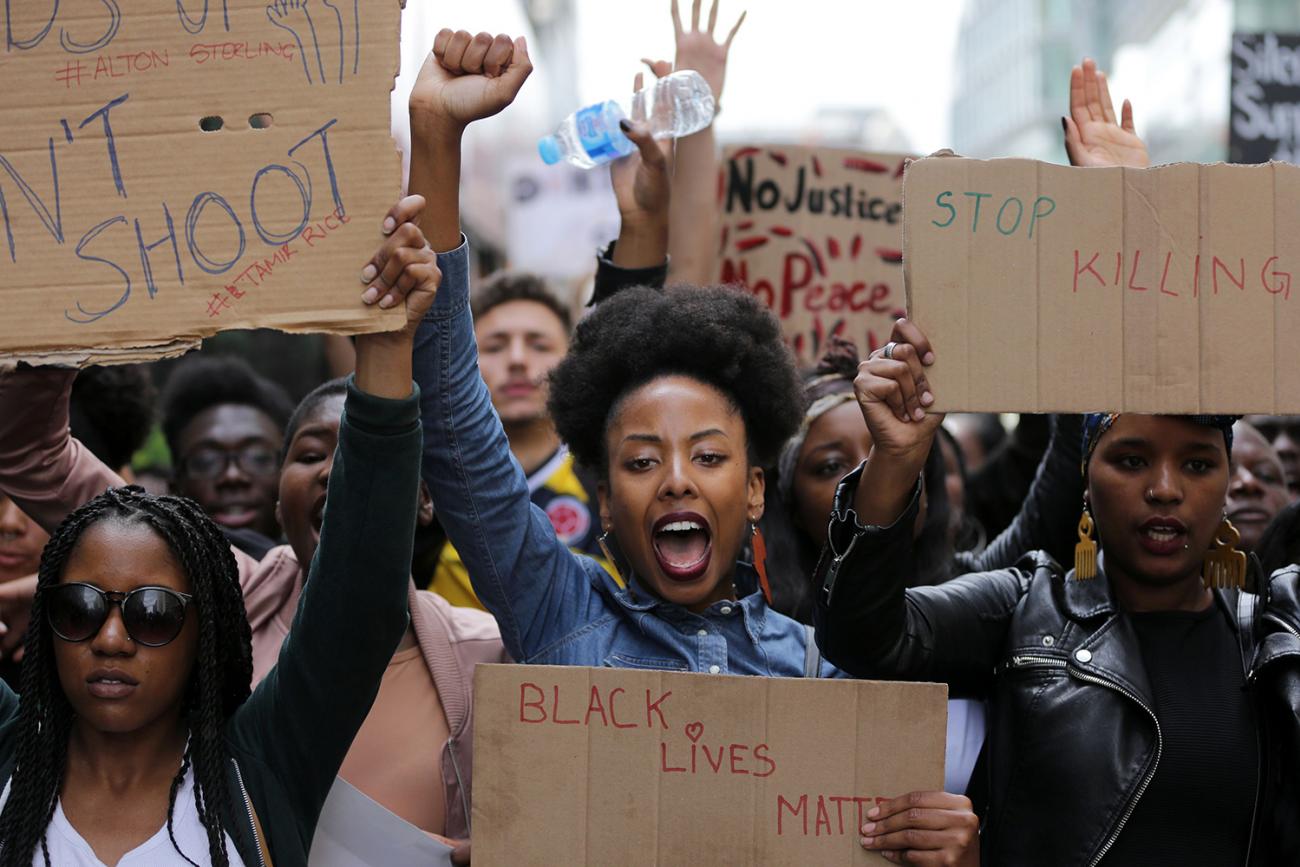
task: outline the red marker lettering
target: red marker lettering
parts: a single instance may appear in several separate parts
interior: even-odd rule
[[[1096,252],[1093,256],[1081,270],[1079,266],[1080,260],[1080,251],[1076,249],[1074,252],[1075,263],[1074,270],[1074,283],[1073,290],[1076,294],[1079,289],[1079,278],[1084,273],[1091,273],[1096,279],[1099,285],[1105,286],[1104,281],[1093,266],[1100,254]]]
[[[652,714],[658,715],[662,729],[667,729],[668,725],[661,709],[661,705],[672,695],[671,691],[663,693],[660,698],[652,702],[651,699],[651,691],[647,689],[645,692],[646,700],[647,728],[653,728],[653,721]]]
[[[520,686],[520,723],[541,723],[546,721],[547,717],[544,707],[544,691],[536,684],[524,682]],[[535,701],[527,701],[526,698],[529,690],[535,691],[537,697]],[[540,715],[531,719],[526,710],[530,708],[535,709]]]

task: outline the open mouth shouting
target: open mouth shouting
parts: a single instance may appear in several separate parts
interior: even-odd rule
[[[658,565],[665,576],[674,581],[687,582],[697,580],[708,570],[712,551],[712,534],[706,519],[697,513],[681,511],[665,515],[655,522],[652,534],[652,545]]]
[[[1165,556],[1181,552],[1187,546],[1187,527],[1176,518],[1165,516],[1158,516],[1146,520],[1139,528],[1139,540],[1143,548],[1155,555]]]

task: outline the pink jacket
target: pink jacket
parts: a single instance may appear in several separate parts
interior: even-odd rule
[[[67,514],[107,489],[125,483],[69,433],[69,398],[76,371],[58,368],[36,368],[0,376],[0,487],[31,517],[51,532]],[[446,808],[444,835],[456,839],[469,838],[472,767],[472,677],[475,664],[507,662],[496,621],[483,611],[454,607],[439,596],[411,588],[409,605],[412,627],[434,682],[449,723],[450,735],[441,755]],[[302,591],[303,574],[291,547],[279,545],[259,562],[233,547],[251,629],[255,684],[275,665]]]

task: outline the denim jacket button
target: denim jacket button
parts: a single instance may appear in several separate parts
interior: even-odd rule
[[[724,606],[720,609],[720,613],[725,616],[731,614],[733,610],[731,606]]]
[[[700,629],[697,634],[698,636],[703,637],[707,637],[709,633],[707,629]]]
[[[708,670],[710,674],[715,674],[715,675],[720,673],[720,667],[717,665],[711,665]]]

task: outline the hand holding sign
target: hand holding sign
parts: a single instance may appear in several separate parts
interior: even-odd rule
[[[412,391],[412,351],[416,329],[431,305],[441,276],[436,264],[436,257],[416,223],[426,204],[422,196],[410,196],[402,200],[390,211],[383,224],[383,230],[388,236],[361,274],[363,281],[370,283],[362,297],[363,303],[391,310],[405,300],[406,326],[397,332],[364,334],[357,338],[356,386],[361,390],[383,398],[405,399]]]
[[[388,237],[362,273],[362,281],[370,284],[361,298],[366,305],[377,304],[384,309],[390,309],[405,300],[407,316],[406,332],[413,334],[432,303],[441,275],[436,265],[436,258],[416,222],[425,207],[425,198],[417,195],[407,197],[397,203],[386,218],[383,227]]]
[[[468,32],[443,29],[435,39],[432,53],[421,70],[410,103],[462,128],[474,121],[495,115],[512,103],[533,69],[523,36],[512,41],[508,35],[480,33],[472,37]]]
[[[1097,70],[1094,60],[1084,59],[1082,66],[1074,67],[1071,74],[1070,97],[1070,117],[1063,117],[1066,148],[1072,165],[1097,167],[1112,166],[1144,168],[1151,164],[1145,143],[1135,133],[1131,103],[1125,99],[1122,108],[1122,118],[1117,121],[1105,74]]]
[[[863,848],[878,852],[892,862],[953,867],[979,867],[979,821],[968,798],[943,792],[913,792],[880,804],[868,813],[870,821],[861,827]]]

